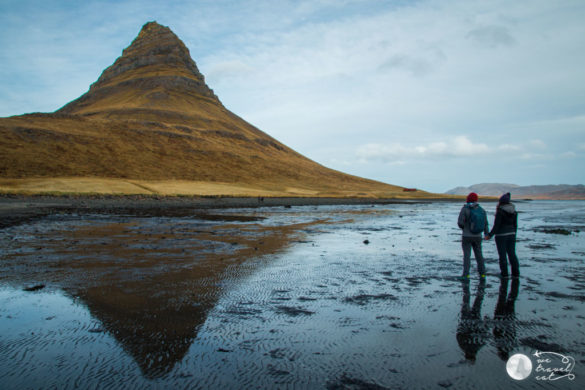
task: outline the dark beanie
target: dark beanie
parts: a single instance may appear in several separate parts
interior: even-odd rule
[[[467,196],[467,203],[471,203],[479,201],[478,200],[478,195],[476,193],[472,192]]]
[[[511,198],[511,194],[508,192],[501,196],[499,200],[499,203],[503,204],[510,203]]]

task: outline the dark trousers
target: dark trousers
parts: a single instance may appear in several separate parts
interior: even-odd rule
[[[482,253],[482,237],[470,237],[462,236],[463,262],[463,276],[469,275],[470,267],[470,258],[472,248],[477,263],[477,267],[479,274],[485,274],[485,262]]]
[[[519,263],[515,251],[516,239],[516,235],[510,235],[500,236],[496,235],[495,240],[498,253],[499,257],[499,263],[502,276],[508,276],[508,268],[507,263],[510,262],[511,269],[512,275],[516,277],[520,275],[519,270]]]

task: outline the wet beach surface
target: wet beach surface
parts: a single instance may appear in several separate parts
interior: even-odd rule
[[[467,284],[458,280],[462,266],[460,240],[456,219],[461,205],[456,203],[315,206],[209,210],[205,212],[162,213],[62,213],[38,217],[0,230],[0,388],[4,389],[41,388],[190,388],[327,388],[331,389],[434,388],[582,388],[585,381],[585,201],[536,201],[518,203],[520,227],[517,248],[522,276],[519,281],[500,281],[495,241],[483,242],[489,276],[484,284],[475,274]],[[530,356],[536,367],[537,351],[554,360],[560,354],[574,359],[573,379],[541,380],[535,372],[520,382],[506,373],[506,360],[516,352]],[[495,203],[485,203],[492,224]]]
[[[129,215],[142,217],[173,216],[177,217],[186,216],[195,217],[207,214],[207,210],[212,210],[232,208],[257,208],[283,206],[352,205],[393,204],[411,204],[432,202],[434,199],[389,199],[349,198],[305,197],[232,197],[210,196],[118,195],[99,194],[93,195],[65,195],[57,196],[40,194],[31,196],[15,194],[0,194],[0,229],[28,222],[33,222],[48,216],[59,214],[74,214],[78,215],[97,214]],[[452,198],[442,201],[457,201]]]

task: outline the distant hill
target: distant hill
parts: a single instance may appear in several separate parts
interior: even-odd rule
[[[472,185],[468,187],[457,187],[445,192],[445,194],[456,195],[466,195],[471,192],[475,192],[482,196],[499,196],[507,192],[511,193],[513,198],[548,199],[585,199],[585,185],[541,185],[521,186],[513,184],[501,183],[482,183]]]
[[[80,192],[253,196],[370,197],[442,197],[423,191],[407,192],[401,187],[353,176],[327,168],[299,154],[228,110],[208,86],[183,42],[168,27],[149,21],[115,62],[107,68],[85,94],[53,113],[35,113],[0,119],[0,192]]]

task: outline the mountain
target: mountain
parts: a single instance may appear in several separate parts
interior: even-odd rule
[[[149,22],[143,26],[139,34],[114,63],[106,69],[85,94],[53,113],[36,113],[0,119],[0,192],[47,192],[152,193],[173,194],[267,196],[322,196],[423,197],[431,195],[423,191],[404,193],[403,188],[342,173],[325,167],[301,155],[229,111],[207,85],[185,45],[170,29],[155,22]]]
[[[69,114],[79,114],[92,117],[120,118],[124,119],[133,118],[142,119],[155,116],[159,119],[163,118],[173,123],[195,124],[191,121],[194,117],[200,120],[227,120],[235,118],[226,118],[227,112],[211,89],[205,83],[204,76],[200,73],[187,48],[179,38],[168,28],[151,21],[145,25],[132,43],[112,65],[106,69],[86,94],[64,106],[56,113]]]
[[[543,185],[519,186],[514,184],[494,183],[483,183],[474,185],[467,187],[457,187],[446,192],[445,194],[456,195],[466,195],[472,191],[484,196],[500,196],[506,192],[510,192],[514,198],[549,199],[585,199],[585,185]]]
[[[505,183],[482,183],[480,184],[475,184],[471,186],[467,187],[461,186],[457,187],[445,192],[445,194],[460,195],[466,195],[471,192],[475,192],[480,195],[489,196],[499,196],[507,192],[515,192],[515,189],[519,187],[518,185]]]

